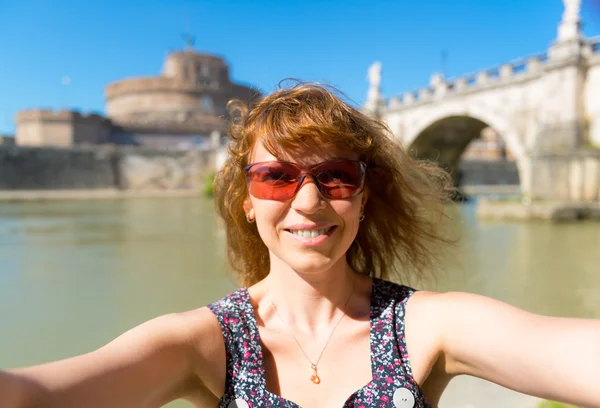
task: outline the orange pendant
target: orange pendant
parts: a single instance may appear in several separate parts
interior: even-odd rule
[[[321,381],[319,376],[318,375],[317,371],[317,367],[315,364],[311,364],[311,369],[313,370],[313,374],[310,378],[311,381],[315,384],[320,384]]]

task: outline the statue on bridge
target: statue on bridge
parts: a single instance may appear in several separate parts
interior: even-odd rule
[[[370,89],[375,89],[379,90],[381,81],[381,71],[382,67],[381,62],[377,61],[373,63],[369,66],[368,73],[368,78],[370,86]]]
[[[564,10],[558,33],[558,42],[576,40],[581,37],[581,20],[580,16],[581,6],[581,0],[563,0],[564,6]]]
[[[580,16],[581,0],[563,0],[565,9],[562,18],[563,21],[574,22],[580,22]]]
[[[369,88],[366,101],[364,105],[365,109],[377,116],[379,115],[381,107],[383,100],[380,87],[381,81],[381,76],[382,64],[378,61],[376,61],[369,66],[367,78],[369,83]]]

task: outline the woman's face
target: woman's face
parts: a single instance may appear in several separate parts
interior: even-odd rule
[[[286,265],[301,274],[315,274],[324,271],[341,262],[346,263],[345,254],[355,238],[359,227],[359,218],[362,214],[366,198],[365,192],[351,198],[334,200],[323,197],[310,177],[306,177],[295,196],[286,201],[263,200],[250,195],[244,205],[245,212],[255,219],[259,233],[270,252],[271,268]],[[293,156],[282,157],[281,160],[297,163],[301,166],[309,166],[333,159],[357,159],[356,155],[340,154],[334,151],[319,151],[315,149],[297,157]],[[258,142],[248,163],[253,163],[279,160],[264,148],[262,143]]]

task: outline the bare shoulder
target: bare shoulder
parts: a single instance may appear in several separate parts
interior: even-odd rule
[[[444,319],[445,307],[445,293],[429,291],[416,291],[408,300],[406,304],[406,321],[407,329],[420,336],[431,338],[439,337],[440,332],[439,322]]]
[[[430,389],[431,394],[439,396],[453,376],[467,372],[461,362],[461,351],[467,345],[473,349],[480,344],[490,344],[486,341],[475,344],[474,339],[480,338],[475,331],[492,333],[502,326],[499,321],[522,318],[528,314],[504,303],[483,296],[459,292],[450,292],[444,293],[428,291],[417,291],[407,301],[405,318],[407,347],[416,381]]]
[[[187,343],[190,345],[193,355],[194,371],[202,380],[205,385],[216,395],[222,394],[224,388],[225,370],[225,349],[221,327],[215,315],[207,307],[200,308],[179,314],[176,318],[181,320],[177,323],[180,326]]]
[[[412,313],[418,315],[419,318],[426,318],[430,322],[440,324],[440,329],[442,323],[447,322],[450,317],[453,319],[467,319],[484,315],[488,318],[500,317],[505,313],[517,314],[523,316],[534,316],[532,314],[505,303],[492,298],[474,294],[462,292],[446,292],[418,291],[407,301],[407,308]]]
[[[437,337],[441,341],[448,338],[450,334],[456,333],[456,328],[472,329],[478,327],[482,330],[489,326],[491,328],[495,325],[502,325],[504,321],[523,322],[541,317],[498,300],[480,295],[462,292],[444,292],[418,291],[407,301],[407,319],[411,320],[415,328],[426,331],[427,335]],[[478,325],[472,325],[475,321]]]
[[[174,342],[184,344],[189,351],[189,359],[193,375],[193,379],[187,381],[185,387],[175,397],[187,399],[197,405],[197,400],[201,401],[200,406],[204,406],[207,401],[214,402],[213,399],[223,394],[225,386],[226,368],[225,360],[226,354],[221,327],[215,315],[206,306],[197,309],[160,317],[165,320],[164,326],[170,326]]]
[[[188,350],[193,356],[200,357],[209,354],[204,351],[211,351],[218,342],[222,340],[220,326],[214,314],[206,307],[188,311],[166,314],[147,321],[128,331],[96,352],[101,352],[105,349],[111,349],[117,346],[135,343],[138,350],[162,348],[176,348],[182,350]]]
[[[436,292],[422,291],[416,291],[408,300],[406,304],[405,323],[405,328],[407,349],[410,359],[414,378],[422,386],[431,375],[437,375],[435,368],[437,362],[440,357],[442,346],[438,321],[441,317],[439,311],[439,304],[438,300],[441,294]]]
[[[210,311],[208,307],[203,307],[196,309],[162,316],[158,318],[166,321],[162,324],[171,325],[174,334],[178,336],[181,340],[198,347],[199,343],[209,343],[214,340],[222,341],[221,329],[218,321],[215,315]]]
[[[443,293],[422,291],[415,293],[407,304],[407,332],[410,328],[413,338],[430,346],[430,354],[435,355],[438,369],[443,361],[442,370],[444,375],[472,374],[476,373],[470,367],[478,359],[489,354],[489,350],[500,345],[510,344],[516,339],[522,340],[530,333],[536,335],[531,329],[546,326],[553,319],[529,312],[495,299],[479,295],[461,292],[451,292]]]

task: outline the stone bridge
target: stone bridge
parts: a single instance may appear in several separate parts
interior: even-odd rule
[[[522,194],[529,198],[598,201],[600,193],[600,36],[586,39],[581,32],[580,0],[564,0],[565,10],[558,28],[558,37],[545,52],[448,80],[439,74],[432,75],[429,86],[385,100],[380,93],[381,65],[375,62],[369,69],[370,86],[364,110],[386,121],[392,131],[417,157],[437,160],[451,171],[455,170],[467,145],[487,127],[494,129],[503,139],[507,148],[515,158],[520,177]]]

